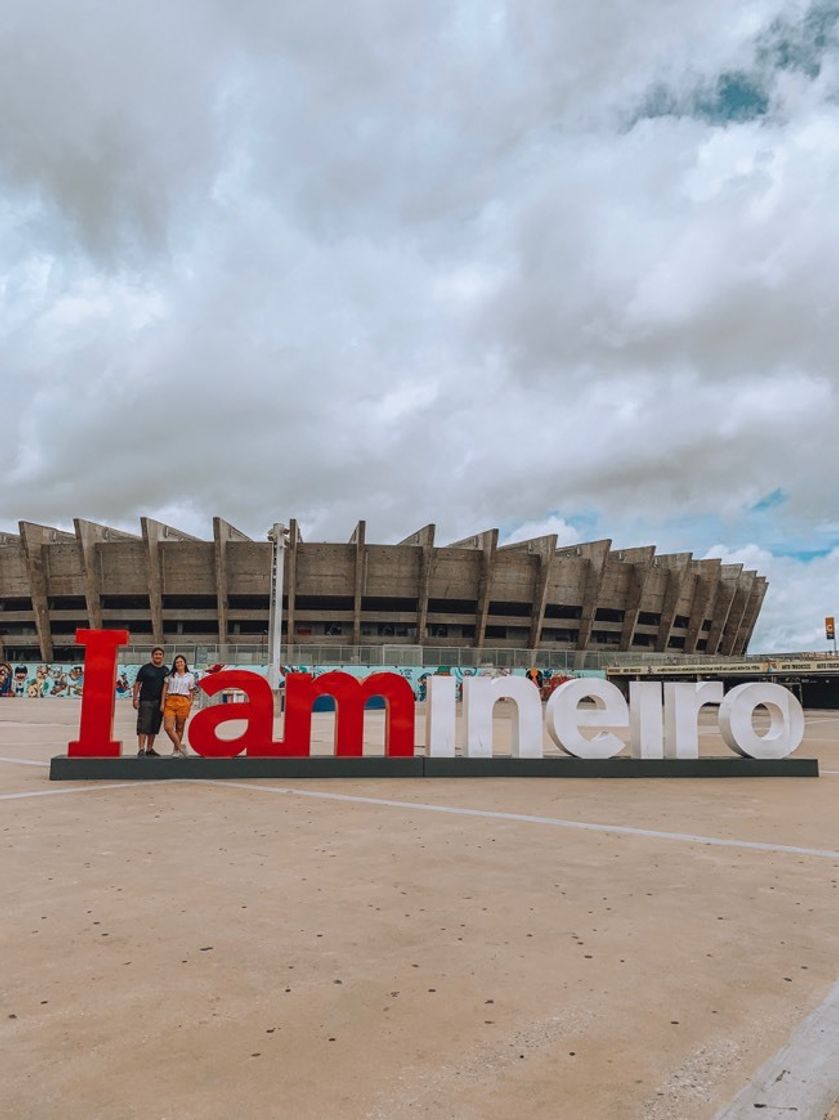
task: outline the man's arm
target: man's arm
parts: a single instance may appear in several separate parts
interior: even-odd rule
[[[133,707],[138,710],[139,704],[139,694],[141,685],[140,674],[143,670],[140,670],[133,686]]]

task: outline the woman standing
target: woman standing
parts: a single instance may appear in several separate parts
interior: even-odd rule
[[[197,687],[197,681],[195,675],[189,671],[185,656],[177,655],[174,660],[172,671],[165,679],[161,701],[161,708],[164,718],[164,729],[174,746],[172,757],[186,757],[182,747],[185,724],[190,712],[193,696]]]

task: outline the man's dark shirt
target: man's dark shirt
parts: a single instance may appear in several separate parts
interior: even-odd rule
[[[142,666],[137,674],[136,682],[140,684],[139,701],[161,701],[164,680],[169,674],[169,668],[162,664],[159,668],[150,662]]]

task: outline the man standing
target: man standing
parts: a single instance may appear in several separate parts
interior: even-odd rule
[[[159,646],[153,649],[150,662],[142,666],[138,672],[133,688],[133,705],[137,713],[138,757],[150,756],[159,757],[153,746],[154,740],[160,729],[162,718],[161,703],[164,681],[170,671],[164,663],[165,650]]]

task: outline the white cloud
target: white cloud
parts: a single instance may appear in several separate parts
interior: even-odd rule
[[[725,539],[729,548],[753,538],[769,557],[760,570],[771,576],[766,618],[783,579],[799,580],[799,567],[766,568],[794,523],[797,548],[837,544],[839,99],[835,43],[793,68],[771,69],[771,44],[786,35],[799,56],[807,5],[794,0],[579,6],[314,0],[304,8],[267,3],[181,5],[162,21],[155,7],[11,0],[0,46],[0,404],[7,485],[0,491],[0,528],[20,517],[67,524],[75,514],[131,525],[142,512],[206,535],[214,512],[261,536],[276,518],[299,516],[309,537],[346,537],[359,516],[373,539],[397,539],[429,520],[450,540],[491,525],[576,533],[578,523],[623,545],[655,543],[700,552]],[[765,114],[726,121],[709,108],[726,73],[759,83]],[[778,488],[788,497],[746,537],[747,510]],[[788,605],[798,634],[808,634],[804,598]],[[671,115],[644,114],[657,97],[673,107]],[[835,554],[805,571],[839,570]]]
[[[770,584],[750,648],[752,652],[814,650],[832,650],[832,645],[825,637],[824,619],[828,616],[839,616],[839,548],[824,555],[805,560],[787,556],[776,556],[757,545],[751,544],[738,549],[728,549],[723,546],[714,546],[707,556],[718,557],[725,563],[742,563],[746,569],[757,570],[768,577]]]
[[[581,541],[579,530],[559,516],[553,515],[542,520],[525,522],[503,538],[501,544],[510,544],[535,538],[557,534],[557,547],[575,544]]]

